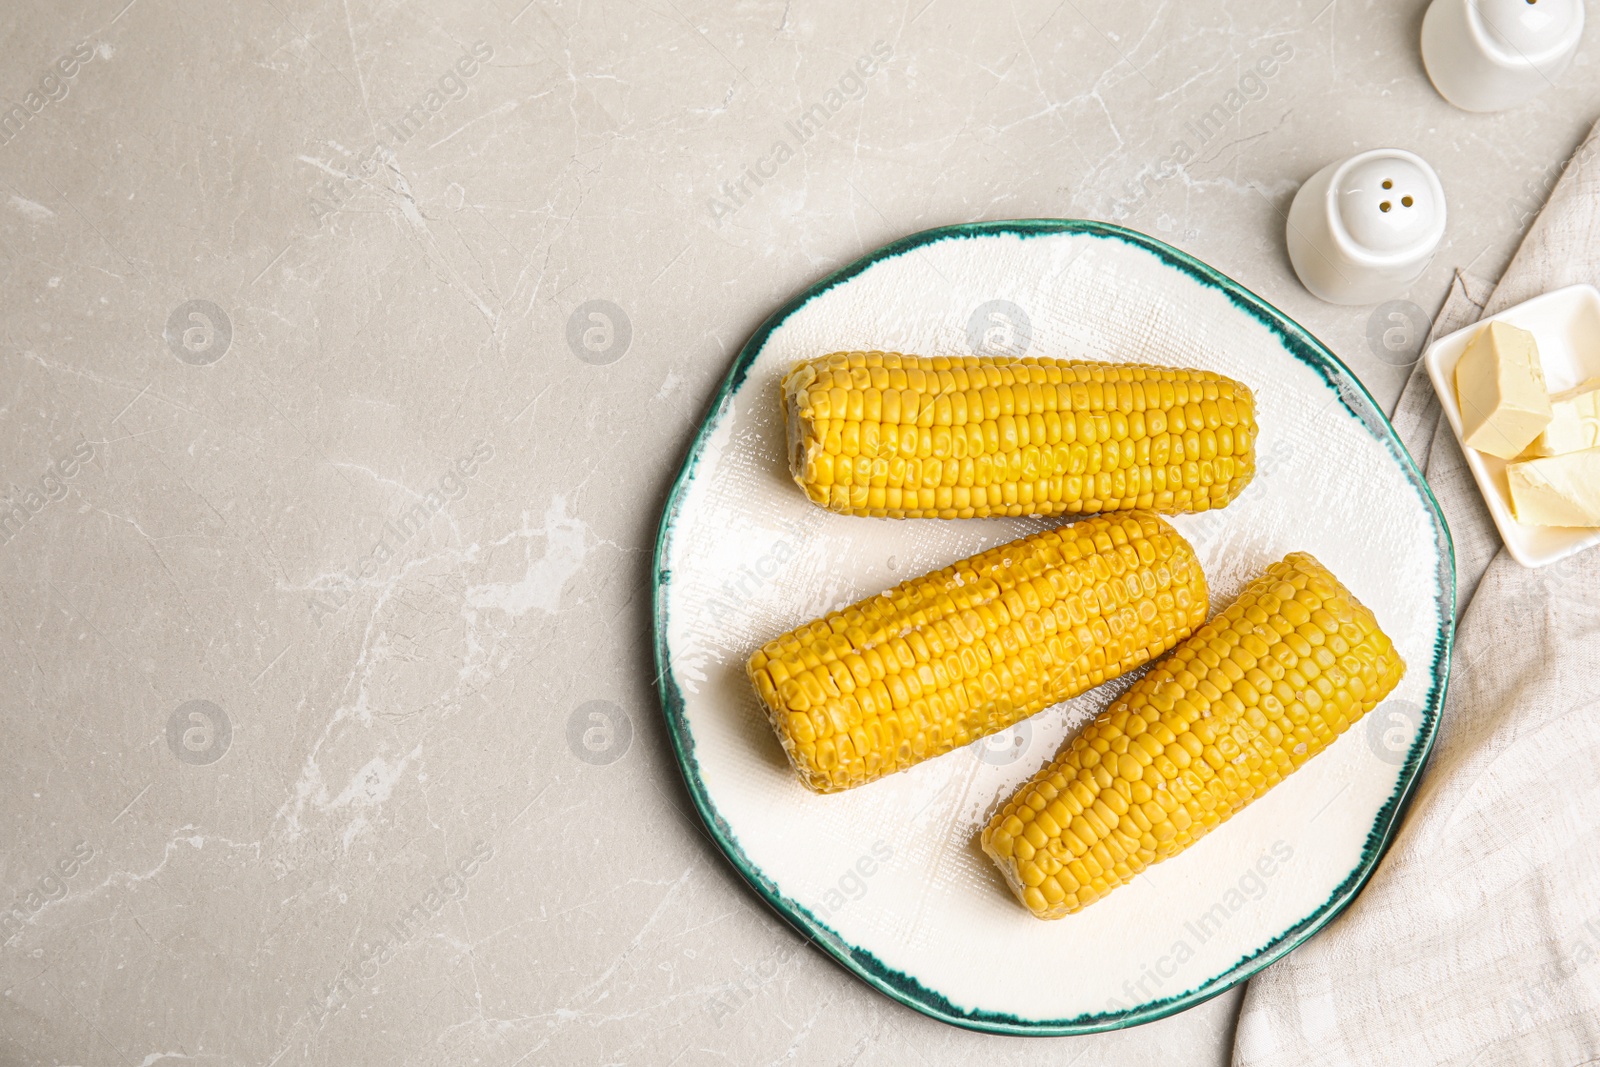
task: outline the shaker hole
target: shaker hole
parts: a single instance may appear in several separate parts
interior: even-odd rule
[[[1382,182],[1382,188],[1386,190],[1390,189],[1394,186],[1392,180],[1387,180],[1387,179]]]
[[[1413,198],[1408,195],[1403,197],[1401,202],[1403,206],[1408,207],[1413,206],[1414,202]]]
[[[1391,209],[1391,202],[1387,201],[1384,201],[1380,203],[1379,207],[1382,212],[1389,212]]]

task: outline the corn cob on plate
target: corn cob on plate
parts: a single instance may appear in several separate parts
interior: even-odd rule
[[[782,380],[791,476],[814,503],[843,514],[901,518],[983,518],[993,516],[1084,514],[1145,508],[1163,512],[1198,512],[1226,506],[1249,482],[1255,471],[1254,398],[1247,385],[1213,372],[1140,364],[1009,357],[923,357],[855,350],[799,361]]]
[[[1453,578],[1447,532],[1420,478],[1357,382],[1314,339],[1232,282],[1159,242],[1095,222],[981,224],[915,236],[872,255],[804,293],[773,316],[739,355],[665,508],[656,562],[656,653],[669,739],[706,832],[766,902],[863,981],[924,1013],[969,1028],[1019,1034],[1077,1033],[1152,1020],[1222,991],[1288,951],[1328,920],[1358,891],[1390,837],[1435,725],[1451,637]],[[962,746],[844,791],[819,795],[799,780],[746,669],[752,653],[809,622],[1066,520],[1018,517],[911,523],[837,515],[809,501],[789,472],[782,381],[796,363],[838,351],[957,353],[1196,367],[1248,385],[1254,397],[1255,476],[1223,509],[1163,516],[1200,561],[1214,614],[1289,552],[1310,551],[1368,608],[1408,669],[1392,693],[1317,755],[1199,841],[1056,922],[1040,922],[1018,903],[979,841],[985,826],[1087,724],[1138,683],[1136,670]],[[1008,353],[982,350],[995,306],[1007,303],[1029,319],[1029,345]],[[639,751],[609,771],[641,773]],[[992,721],[954,729],[949,740],[987,730]]]
[[[997,812],[982,832],[982,845],[1025,907],[1041,918],[1056,919],[1084,908],[1157,862],[1177,855],[1299,768],[1390,695],[1406,667],[1372,615],[1313,556],[1296,552],[1273,566],[1085,727],[1049,765],[1038,773]]]
[[[748,660],[747,673],[800,781],[818,792],[834,792],[860,785],[971,743],[1146,663],[1190,635],[1206,619],[1209,603],[1204,576],[1190,546],[1170,525],[1148,511],[1093,518],[1010,542],[837,611],[766,643]]]

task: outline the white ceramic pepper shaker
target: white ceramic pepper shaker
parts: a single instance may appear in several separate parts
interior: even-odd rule
[[[1287,243],[1292,266],[1307,289],[1323,300],[1340,304],[1371,304],[1398,295],[1424,272],[1442,239],[1446,218],[1444,191],[1433,169],[1417,155],[1400,149],[1376,149],[1326,166],[1306,182],[1297,193],[1288,216]]]
[[[1425,15],[1421,36],[1422,59],[1430,78],[1442,96],[1457,107],[1474,112],[1500,111],[1522,104],[1550,86],[1567,67],[1580,44],[1584,23],[1583,0],[1434,0]]]

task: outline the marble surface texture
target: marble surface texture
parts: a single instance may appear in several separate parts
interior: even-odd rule
[[[1483,116],[1454,111],[1427,84],[1416,50],[1423,3],[1034,2],[785,3],[289,0],[8,0],[0,14],[0,540],[0,715],[0,1064],[822,1064],[1216,1064],[1228,1061],[1237,991],[1157,1024],[1092,1037],[1034,1040],[975,1035],[928,1020],[874,993],[807,948],[744,887],[695,822],[664,737],[652,681],[649,569],[660,506],[699,419],[738,346],[786,296],[879,244],[936,224],[1030,216],[1105,217],[1159,236],[1231,274],[1319,334],[1387,405],[1415,354],[1401,319],[1319,303],[1297,285],[1284,251],[1283,216],[1297,186],[1327,161],[1377,145],[1414,149],[1438,168],[1451,210],[1444,247],[1408,298],[1420,331],[1458,266],[1495,276],[1600,103],[1600,68],[1587,45],[1557,87],[1514,113]]]

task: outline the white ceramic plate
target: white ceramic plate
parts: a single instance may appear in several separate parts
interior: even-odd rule
[[[1600,375],[1600,290],[1589,284],[1577,284],[1546,293],[1479,321],[1433,342],[1422,356],[1442,408],[1459,442],[1462,437],[1461,415],[1454,380],[1456,365],[1473,338],[1492,321],[1501,321],[1534,334],[1549,392],[1561,392]],[[1507,462],[1462,444],[1462,450],[1509,554],[1525,567],[1544,567],[1600,543],[1600,528],[1545,527],[1520,524],[1514,516],[1506,471]]]
[[[774,314],[741,351],[670,496],[658,539],[655,587],[657,656],[668,728],[691,795],[712,836],[756,891],[811,940],[872,986],[922,1012],[975,1030],[1060,1035],[1113,1028],[1161,1017],[1221,992],[1295,947],[1353,899],[1385,849],[1431,742],[1445,684],[1454,613],[1454,578],[1449,536],[1435,502],[1384,418],[1349,372],[1313,337],[1225,276],[1151,238],[1099,222],[1037,220],[948,227],[905,238],[824,279]],[[1311,550],[1372,608],[1410,666],[1394,696],[1303,769],[1203,841],[1078,914],[1049,924],[1030,917],[975,843],[990,813],[1128,680],[1050,709],[991,739],[841,795],[814,796],[795,780],[743,674],[744,659],[762,642],[817,615],[1047,524],[1040,520],[899,521],[838,516],[809,505],[785,472],[779,377],[796,359],[845,348],[962,354],[977,349],[1210,367],[1255,387],[1260,428],[1257,480],[1225,511],[1173,519],[1198,550],[1217,608],[1266,565],[1293,550]]]

